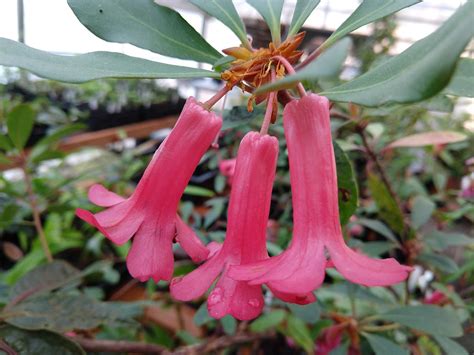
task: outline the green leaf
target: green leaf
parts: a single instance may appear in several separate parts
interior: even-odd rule
[[[373,198],[378,208],[378,213],[381,219],[382,219],[395,231],[400,234],[403,232],[404,227],[403,220],[403,216],[396,202],[392,197],[389,192],[387,188],[379,178],[373,174],[369,174],[368,179],[368,185],[371,192]]]
[[[112,52],[95,52],[74,56],[61,56],[38,50],[8,39],[0,38],[0,65],[17,67],[28,70],[41,77],[64,82],[79,83],[102,78],[191,78],[209,77],[219,78],[220,74],[206,70],[165,64]]]
[[[54,262],[39,266],[26,274],[14,285],[10,292],[10,298],[14,299],[18,297],[25,297],[25,298],[38,293],[52,290],[61,286],[72,279],[75,279],[81,272],[67,262],[60,260],[53,261]]]
[[[227,68],[229,67],[230,63],[237,59],[236,58],[232,56],[225,56],[217,60],[213,65],[213,69],[219,72],[221,72]]]
[[[183,19],[181,15],[172,9],[157,4],[152,0],[137,0],[133,1],[125,0],[68,0],[69,5],[81,23],[97,36],[109,42],[128,43],[163,55],[213,64],[221,55],[211,46],[205,40],[196,30]]]
[[[324,48],[330,47],[336,42],[343,37],[357,29],[367,24],[371,23],[396,12],[402,9],[413,5],[420,2],[422,0],[364,0],[362,3],[338,29],[326,40],[322,46]]]
[[[449,257],[444,255],[433,253],[428,252],[424,252],[419,255],[417,259],[425,263],[429,266],[434,267],[444,272],[449,274],[457,272],[459,268],[457,264]]]
[[[377,220],[368,219],[362,218],[358,218],[355,223],[357,223],[371,229],[379,234],[384,237],[398,245],[400,245],[398,240],[391,230],[382,222]]]
[[[24,354],[33,355],[53,354],[70,355],[84,355],[86,354],[80,346],[68,338],[56,333],[44,330],[36,331],[30,331],[21,329],[8,325],[4,325],[0,327],[0,339],[4,341],[9,346],[20,355]]]
[[[345,225],[357,208],[358,200],[358,189],[352,166],[348,157],[335,141],[333,141],[334,150],[336,163],[338,186],[339,205],[340,221],[341,225]]]
[[[223,116],[223,125],[222,129],[225,130],[232,128],[238,127],[238,126],[250,123],[255,120],[264,116],[264,110],[260,107],[255,107],[253,111],[249,113],[245,106],[233,106],[232,109],[224,111]]]
[[[411,218],[412,226],[417,229],[424,225],[430,218],[434,211],[436,206],[435,203],[425,196],[420,195],[415,197],[411,211]]]
[[[5,155],[1,153],[0,154],[0,164],[10,164],[12,161]]]
[[[276,45],[280,45],[281,35],[281,25],[280,21],[284,0],[247,0],[248,3],[257,10],[264,19],[268,26],[271,32],[272,40]]]
[[[268,313],[264,314],[250,324],[250,330],[253,332],[264,332],[277,326],[281,323],[286,319],[287,313],[283,310],[275,310]]]
[[[288,336],[290,337],[299,345],[306,351],[309,353],[313,353],[314,346],[314,342],[308,329],[305,323],[300,319],[289,314],[287,322],[287,328]]]
[[[272,83],[264,85],[256,90],[255,94],[260,94],[268,91],[286,89],[294,87],[299,82],[307,80],[310,81],[327,78],[331,78],[339,74],[352,44],[352,40],[348,37],[338,42],[336,45],[320,55],[317,59],[310,63],[306,67],[292,75],[289,75]]]
[[[0,314],[5,320],[8,323],[23,329],[34,330],[45,329],[64,333],[70,331],[77,329],[85,330],[94,328],[103,324],[111,324],[128,320],[126,313],[123,313],[121,309],[124,305],[120,307],[114,307],[113,303],[101,303],[83,295],[74,295],[56,292],[58,293],[47,294],[41,295],[27,299],[9,308],[5,314]],[[124,315],[127,319],[123,319]]]
[[[461,58],[458,63],[455,71],[447,87],[445,88],[444,93],[451,95],[457,96],[474,97],[474,59],[468,58]]]
[[[22,150],[26,144],[31,133],[33,128],[36,114],[30,105],[26,104],[21,104],[14,107],[7,115],[7,121],[8,135],[15,146],[18,150]]]
[[[0,149],[5,151],[9,151],[12,147],[12,144],[10,140],[7,135],[3,134],[1,134],[0,137]]]
[[[364,333],[364,336],[368,341],[375,353],[375,355],[407,355],[409,354],[408,350],[401,347],[390,340],[384,337],[373,334]]]
[[[186,194],[194,196],[208,197],[212,197],[216,194],[213,191],[208,189],[197,186],[192,185],[189,185],[185,188],[184,193],[185,194]]]
[[[205,324],[214,320],[208,313],[207,304],[206,302],[203,302],[196,312],[194,316],[194,322],[197,326],[201,326]]]
[[[290,37],[298,33],[298,32],[304,24],[307,19],[320,2],[320,0],[297,0],[296,6],[293,15],[290,27],[288,34],[288,37]]]
[[[240,40],[242,44],[248,48],[250,48],[244,23],[234,7],[232,0],[190,0],[190,2],[211,16],[215,18],[221,22],[233,31],[237,36]]]
[[[368,72],[353,80],[321,94],[335,101],[351,102],[367,106],[376,106],[389,103],[407,103],[420,101],[436,95],[447,85],[454,71],[459,57],[474,34],[471,15],[474,10],[474,1],[469,1],[460,8],[435,32],[414,44],[400,55],[393,57]]]
[[[302,305],[287,303],[288,308],[290,309],[293,315],[299,318],[305,322],[309,324],[313,324],[317,323],[320,319],[321,311],[322,313],[321,306],[316,302],[314,302],[306,305]]]
[[[460,233],[452,233],[440,231],[434,231],[423,236],[423,241],[429,245],[432,249],[436,250],[441,251],[451,246],[474,246],[474,239]]]
[[[451,337],[460,337],[463,333],[463,329],[455,311],[450,309],[429,305],[420,305],[416,306],[406,306],[394,309],[386,313],[380,315],[380,318],[391,321],[425,332],[429,334],[446,336]]]
[[[228,335],[234,335],[236,331],[237,327],[237,322],[234,317],[230,316],[232,315],[228,315],[220,319],[224,332]]]
[[[437,343],[441,346],[446,353],[446,354],[453,355],[469,355],[467,350],[463,347],[457,342],[452,340],[445,336],[437,335],[433,337]]]

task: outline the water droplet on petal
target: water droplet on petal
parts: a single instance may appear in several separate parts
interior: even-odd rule
[[[251,306],[256,308],[260,306],[260,301],[254,298],[253,298],[249,300],[248,303]]]
[[[208,298],[208,305],[211,306],[215,305],[221,302],[223,298],[223,290],[220,288],[215,288],[211,293]]]

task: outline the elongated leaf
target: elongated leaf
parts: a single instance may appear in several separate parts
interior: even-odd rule
[[[209,45],[199,33],[183,19],[179,13],[167,7],[156,4],[153,0],[103,0],[99,1],[93,0],[68,0],[69,5],[81,23],[97,36],[109,42],[128,43],[161,54],[173,57],[198,61],[212,64],[221,56],[213,47]]]
[[[280,44],[281,34],[281,22],[280,24],[282,10],[284,1],[282,0],[247,0],[248,3],[258,11],[265,21],[269,27],[272,37],[272,41],[276,44]]]
[[[439,92],[448,84],[457,62],[460,54],[474,34],[471,15],[474,11],[474,1],[469,1],[460,8],[435,32],[414,44],[398,56],[393,57],[359,77],[349,82],[332,89],[322,94],[335,101],[351,102],[367,106],[375,106],[390,103],[406,103],[420,101],[435,95]]]
[[[418,147],[431,145],[446,144],[458,142],[465,140],[468,137],[465,135],[457,132],[447,131],[435,131],[431,132],[428,132],[416,134],[401,138],[389,144],[386,148],[407,147]]]
[[[349,219],[356,210],[358,202],[358,189],[353,169],[349,159],[345,153],[336,142],[333,142],[336,162],[338,184],[339,202],[340,224],[345,225],[349,220]]]
[[[438,344],[442,347],[445,352],[450,355],[469,355],[467,350],[460,345],[460,344],[453,340],[447,337],[439,335],[435,336],[434,337],[434,338]]]
[[[368,341],[374,351],[375,355],[407,355],[409,354],[408,350],[401,347],[390,340],[384,337],[373,334],[364,333],[364,336]]]
[[[71,340],[59,334],[52,332],[43,330],[37,331],[30,331],[21,329],[8,325],[4,325],[0,327],[0,339],[2,340],[15,351],[19,354],[29,354],[33,355],[46,354],[77,355],[84,355],[86,354],[81,347]]]
[[[383,236],[387,239],[393,242],[398,245],[400,245],[398,240],[391,230],[382,222],[377,220],[368,219],[362,218],[358,218],[355,222],[366,227],[378,233]]]
[[[297,0],[296,6],[294,12],[290,27],[288,34],[288,38],[294,35],[300,30],[304,23],[318,5],[320,2],[320,0]]]
[[[462,335],[463,331],[459,320],[455,311],[450,309],[427,305],[421,305],[417,306],[407,306],[394,309],[389,312],[380,315],[383,319],[392,321],[430,334],[451,337],[457,337]]]
[[[459,269],[457,264],[449,257],[445,255],[427,252],[423,252],[418,256],[418,260],[425,263],[432,268],[438,269],[448,274],[456,273]]]
[[[26,144],[29,137],[33,128],[36,114],[30,105],[26,104],[20,104],[15,107],[8,113],[7,117],[7,121],[8,135],[14,144],[17,149],[22,150]]]
[[[242,20],[236,10],[233,4],[232,0],[190,0],[190,2],[211,16],[212,16],[224,24],[231,29],[245,46],[249,47],[245,26]]]
[[[420,195],[415,198],[413,203],[411,217],[412,226],[417,229],[423,225],[428,221],[436,207],[435,203],[428,198]]]
[[[97,79],[114,77],[119,78],[175,78],[220,77],[219,74],[205,70],[165,64],[111,52],[96,52],[73,56],[61,56],[38,50],[8,39],[0,38],[0,65],[18,67],[28,70],[41,77],[64,82],[79,83]]]
[[[448,85],[444,91],[447,94],[458,96],[474,97],[474,59],[466,58],[461,58],[458,63],[455,71]]]
[[[275,310],[263,315],[251,323],[250,328],[251,332],[263,332],[275,327],[285,320],[286,316],[287,316],[287,312],[283,310]]]
[[[436,250],[441,251],[451,246],[474,246],[474,239],[463,234],[457,233],[451,233],[440,231],[433,231],[423,237],[424,242],[428,244],[432,249]]]
[[[327,39],[323,45],[324,48],[331,46],[341,38],[353,31],[365,25],[397,12],[402,9],[413,5],[420,2],[422,0],[364,0],[362,3],[338,29]]]
[[[80,271],[64,261],[59,260],[40,266],[34,269],[21,278],[10,291],[10,298],[13,299],[19,296],[27,297],[37,293],[51,290],[63,285],[68,281],[77,277],[80,273]]]
[[[293,87],[299,82],[306,80],[310,81],[315,80],[334,77],[339,74],[352,44],[352,40],[348,36],[337,43],[337,44],[323,53],[315,60],[301,70],[292,75],[289,75],[284,78],[256,89],[256,94],[264,93],[268,91],[285,89]]]

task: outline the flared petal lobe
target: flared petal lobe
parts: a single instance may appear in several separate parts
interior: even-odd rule
[[[252,284],[266,283],[277,291],[303,293],[312,291],[319,287],[323,281],[327,262],[325,256],[325,249],[329,252],[331,262],[347,279],[353,282],[370,286],[390,285],[404,280],[408,275],[410,268],[399,264],[395,259],[373,259],[358,253],[347,247],[344,241],[339,221],[337,177],[334,153],[332,143],[328,99],[312,94],[298,100],[294,100],[285,107],[283,120],[288,149],[292,194],[294,227],[292,240],[288,249],[277,257],[253,265],[231,267],[229,275],[237,280],[245,280]]]
[[[173,130],[157,150],[132,195],[125,199],[107,190],[100,185],[91,186],[89,197],[92,202],[107,209],[96,214],[83,210],[76,211],[79,217],[98,228],[105,236],[115,243],[122,244],[134,237],[130,251],[127,257],[127,266],[132,276],[142,281],[152,278],[156,281],[170,279],[173,271],[172,243],[175,237],[180,241],[193,260],[200,261],[207,257],[208,251],[200,242],[190,228],[186,228],[176,214],[177,208],[182,194],[202,156],[209,147],[222,126],[222,118],[206,110],[193,98],[189,98]]]
[[[173,280],[171,287],[171,295],[178,300],[190,300],[201,296],[211,285],[220,273],[220,278],[208,298],[208,306],[209,314],[217,319],[229,314],[240,320],[252,319],[260,315],[263,305],[262,287],[249,285],[245,282],[236,281],[228,277],[227,273],[229,266],[258,261],[267,258],[265,235],[270,206],[271,194],[275,171],[278,152],[278,143],[276,138],[252,132],[244,136],[239,149],[229,205],[227,231],[225,240],[222,248],[213,254],[208,261],[183,278]]]

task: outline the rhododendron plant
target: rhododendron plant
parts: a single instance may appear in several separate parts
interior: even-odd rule
[[[129,198],[125,199],[107,190],[101,185],[93,185],[89,191],[89,198],[93,204],[109,208],[96,214],[82,209],[77,209],[77,215],[84,220],[97,228],[108,238],[115,243],[120,245],[133,238],[132,246],[127,257],[127,266],[132,276],[142,281],[152,278],[157,282],[161,280],[170,280],[173,272],[173,259],[172,243],[175,238],[195,262],[206,259],[208,251],[189,227],[184,224],[176,213],[180,199],[189,180],[202,156],[209,147],[222,126],[221,118],[205,109],[193,98],[189,98],[173,130],[155,153],[135,191]]]

